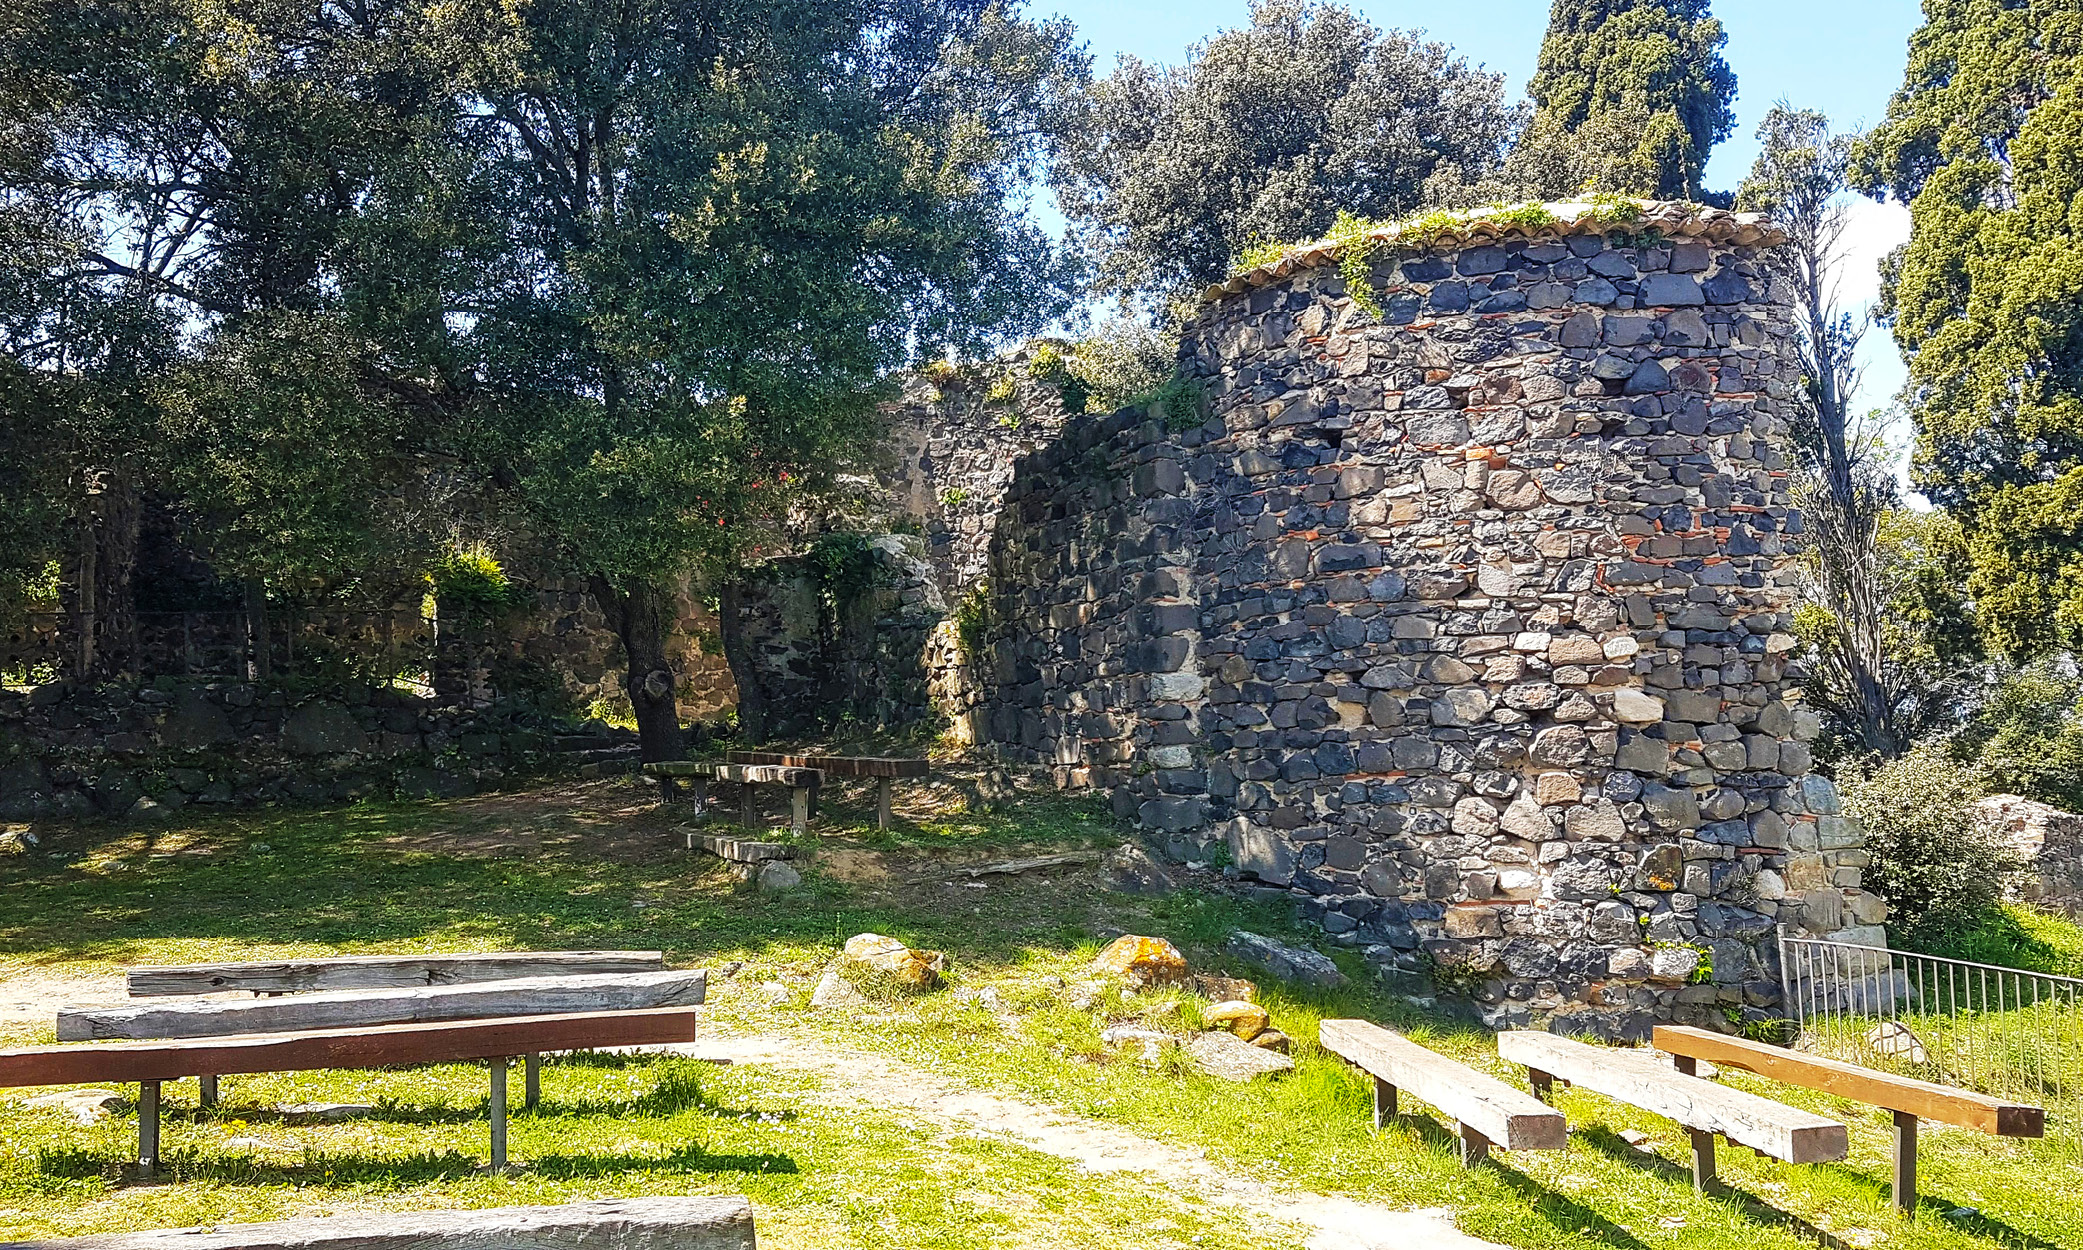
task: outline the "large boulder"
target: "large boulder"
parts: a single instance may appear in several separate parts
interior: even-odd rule
[[[1244,931],[1236,931],[1229,935],[1224,947],[1230,952],[1281,979],[1326,988],[1344,985],[1347,978],[1334,962],[1319,952],[1301,949],[1264,936]]]
[[[160,742],[165,749],[178,751],[207,749],[232,742],[236,735],[227,713],[205,690],[192,686],[181,689],[159,730]]]
[[[1095,969],[1121,977],[1133,987],[1178,984],[1188,979],[1188,965],[1182,954],[1168,940],[1126,934],[1112,942],[1098,954],[1092,965]]]
[[[842,950],[841,969],[857,985],[867,981],[879,981],[906,992],[918,993],[936,988],[948,963],[942,952],[913,950],[897,939],[873,933],[863,933],[850,938]]]
[[[331,755],[364,750],[369,738],[352,712],[341,704],[323,700],[306,703],[294,710],[285,723],[281,737],[282,748],[292,754],[307,756]]]

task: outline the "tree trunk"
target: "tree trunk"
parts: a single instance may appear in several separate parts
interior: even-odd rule
[[[681,759],[684,751],[677,710],[676,679],[665,650],[670,617],[671,591],[655,584],[639,582],[620,590],[599,573],[590,576],[589,586],[606,619],[623,643],[627,660],[625,685],[637,722],[642,762],[649,763]]]
[[[75,633],[74,670],[76,678],[90,682],[131,674],[137,666],[136,612],[132,585],[141,526],[141,507],[133,481],[119,466],[88,471],[85,476],[78,545],[69,583],[72,602],[70,616]]]
[[[249,680],[267,681],[272,676],[271,634],[268,618],[265,582],[260,576],[249,576],[243,580],[243,596],[246,638],[248,655],[247,676]]]
[[[738,584],[727,581],[720,589],[719,632],[727,663],[732,673],[737,690],[738,725],[742,738],[750,744],[762,743],[767,737],[767,717],[764,697],[756,666],[743,633],[742,601]]]

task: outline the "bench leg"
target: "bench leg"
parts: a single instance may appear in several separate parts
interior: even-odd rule
[[[706,777],[697,776],[691,779],[690,783],[692,810],[692,824],[699,825],[704,821],[708,799],[708,781]]]
[[[138,1148],[137,1173],[140,1180],[151,1180],[156,1174],[160,1145],[161,1082],[156,1080],[141,1082],[138,1109]]]
[[[1682,1055],[1674,1055],[1673,1062],[1675,1069],[1682,1074],[1696,1077],[1698,1073],[1698,1062],[1695,1057]]]
[[[214,1075],[199,1076],[199,1106],[204,1109],[214,1109],[219,1103],[219,1078]]]
[[[1374,1126],[1378,1132],[1397,1116],[1397,1087],[1385,1080],[1377,1076],[1374,1081]]]
[[[1532,1093],[1540,1102],[1547,1103],[1552,1102],[1554,1079],[1551,1074],[1535,1069],[1529,1069],[1528,1076]]]
[[[1711,1131],[1696,1129],[1687,1129],[1691,1142],[1693,1182],[1696,1193],[1704,1195],[1714,1192],[1718,1186],[1716,1175],[1715,1138]]]
[[[1466,1124],[1457,1124],[1460,1141],[1459,1151],[1461,1164],[1465,1168],[1475,1168],[1484,1162],[1487,1158],[1491,1143],[1484,1135]]]
[[[876,788],[877,828],[888,829],[892,823],[893,815],[892,809],[893,783],[892,778],[876,778]]]
[[[525,1056],[524,1079],[524,1107],[531,1112],[537,1109],[540,1101],[540,1081],[542,1062],[541,1053],[531,1053]]]
[[[1893,1179],[1894,1205],[1908,1218],[1914,1218],[1917,1205],[1917,1159],[1919,1120],[1915,1115],[1897,1110],[1894,1114],[1894,1146]]]
[[[741,824],[749,832],[755,831],[756,807],[755,786],[752,782],[742,783],[741,790],[742,815]]]
[[[677,784],[674,778],[661,776],[656,779],[659,786],[661,804],[673,804],[677,802],[679,793]]]
[[[507,1159],[507,1061],[503,1056],[489,1060],[490,1081],[489,1117],[490,1121],[490,1169],[495,1172],[505,1170]]]
[[[810,814],[810,798],[812,791],[807,787],[798,786],[791,789],[792,832],[800,837],[806,832]]]

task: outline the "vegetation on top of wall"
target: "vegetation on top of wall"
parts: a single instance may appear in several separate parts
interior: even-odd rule
[[[1324,243],[1333,245],[1340,260],[1340,269],[1356,302],[1374,311],[1368,264],[1384,251],[1425,247],[1480,225],[1536,231],[1554,225],[1591,225],[1616,229],[1641,221],[1645,200],[1603,192],[1589,197],[1567,216],[1557,214],[1557,205],[1534,201],[1513,204],[1497,202],[1476,209],[1460,211],[1438,210],[1391,221],[1373,220],[1341,210],[1330,233],[1321,240],[1298,240],[1292,243],[1258,242],[1240,251],[1231,262],[1227,276],[1235,277],[1275,264],[1292,253]],[[1619,242],[1638,245],[1661,237],[1651,232],[1637,237],[1620,231]]]

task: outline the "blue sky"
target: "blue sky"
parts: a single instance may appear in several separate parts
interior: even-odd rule
[[[1881,119],[1904,70],[1907,38],[1922,19],[1914,0],[1723,0],[1714,7],[1729,34],[1725,55],[1740,80],[1737,132],[1716,151],[1708,170],[1708,185],[1732,190],[1756,156],[1754,129],[1776,99],[1827,112],[1839,127],[1868,127]],[[1549,0],[1485,0],[1479,2],[1384,0],[1353,5],[1378,26],[1421,30],[1506,78],[1508,91],[1517,99],[1533,69],[1549,12]],[[1033,14],[1060,13],[1077,24],[1103,74],[1121,52],[1166,64],[1179,62],[1190,45],[1225,27],[1246,22],[1246,0],[1205,0],[1190,5],[1151,0],[1030,0]],[[1908,215],[1897,206],[1861,205],[1844,274],[1844,295],[1852,302],[1870,301],[1876,288],[1873,263],[1907,236]],[[1902,366],[1886,333],[1877,328],[1866,337],[1866,404],[1882,406],[1902,382]]]

